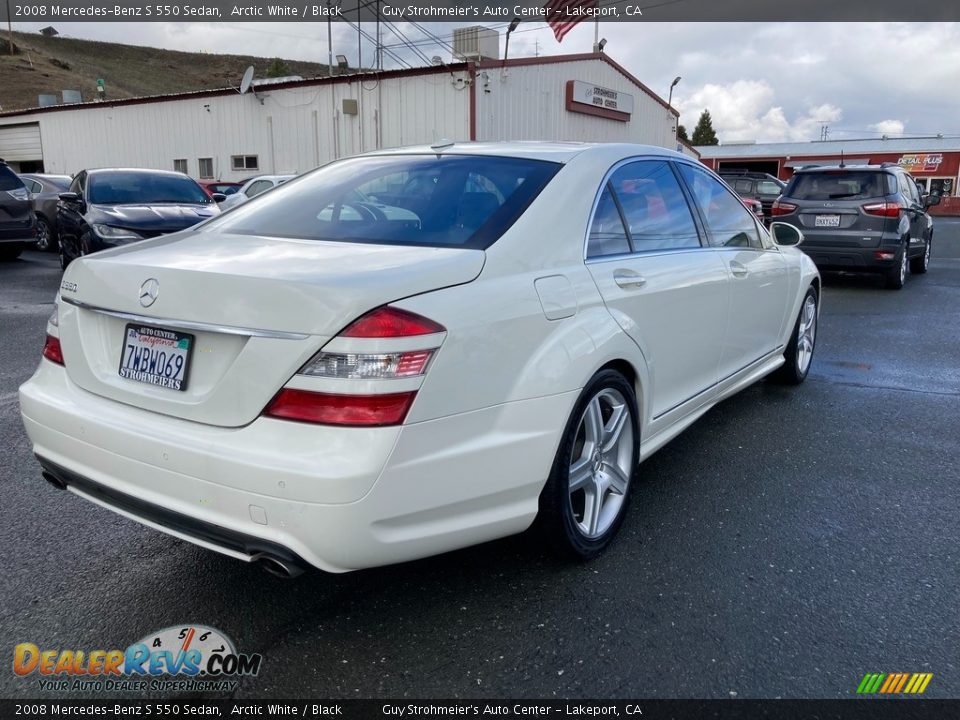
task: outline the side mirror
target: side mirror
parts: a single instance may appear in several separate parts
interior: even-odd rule
[[[84,203],[83,199],[78,193],[72,192],[63,192],[58,195],[60,201],[67,205],[77,208],[82,212]]]
[[[227,199],[227,195],[220,193],[213,193],[212,196],[213,200],[217,203],[220,203]]]
[[[803,234],[798,228],[791,224],[782,222],[773,222],[770,226],[770,232],[776,244],[780,246],[798,246],[803,242],[804,238]]]
[[[927,195],[923,197],[923,204],[926,209],[932,206],[939,205],[941,202],[941,195]]]

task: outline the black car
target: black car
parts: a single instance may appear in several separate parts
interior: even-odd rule
[[[721,170],[719,173],[723,180],[739,195],[744,198],[758,200],[761,204],[765,219],[770,221],[772,204],[782,192],[787,184],[770,174],[746,171]]]
[[[60,235],[60,261],[63,268],[79,256],[188,228],[219,213],[216,203],[195,180],[181,173],[138,169],[98,169],[82,171],[75,176],[68,191],[60,194],[57,209],[57,223]]]
[[[933,221],[926,209],[941,202],[939,196],[921,195],[914,178],[896,164],[886,163],[880,165],[844,165],[811,167],[798,170],[772,209],[774,219],[792,224],[802,229],[805,239],[802,248],[822,270],[831,270],[878,273],[884,277],[888,288],[897,289],[903,287],[908,271],[919,274],[927,272],[932,247]]]
[[[21,180],[1,158],[0,161],[0,261],[12,260],[18,257],[23,250],[33,245],[36,239],[36,221],[29,193]]]
[[[43,252],[56,250],[57,240],[56,219],[59,194],[67,190],[72,180],[69,175],[32,174],[21,174],[20,177],[31,196],[34,212],[37,218],[37,233],[36,248]]]

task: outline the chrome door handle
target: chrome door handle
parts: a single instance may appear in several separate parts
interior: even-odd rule
[[[613,277],[616,284],[620,287],[625,289],[630,288],[638,288],[643,287],[646,283],[646,279],[641,275],[632,271],[626,270],[619,270],[614,272]]]
[[[747,267],[736,261],[730,261],[730,269],[732,273],[735,277],[746,277],[749,273]]]

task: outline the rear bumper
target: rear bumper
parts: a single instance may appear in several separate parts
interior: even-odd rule
[[[895,265],[895,255],[903,243],[899,235],[864,232],[860,233],[846,231],[841,234],[832,234],[828,231],[805,229],[801,229],[806,239],[799,249],[808,254],[820,270],[843,270],[855,272],[885,272]],[[884,257],[892,253],[892,257]]]
[[[327,428],[261,418],[245,428],[220,429],[158,415],[93,395],[72,384],[63,368],[44,360],[35,375],[19,389],[23,421],[35,453],[47,469],[80,495],[155,528],[240,559],[249,560],[259,551],[300,559],[323,570],[338,572],[400,562],[444,552],[524,531],[536,516],[539,494],[549,473],[564,421],[576,400],[576,392],[516,402],[397,428],[360,429],[346,435]],[[302,471],[290,469],[312,452],[316,465],[316,485],[327,487],[329,471],[342,471],[365,489],[358,499],[344,502],[336,484],[330,485],[332,501],[326,502],[303,489]],[[300,458],[283,438],[287,429],[302,443],[304,426],[314,431],[312,446],[300,448]],[[394,442],[384,445],[377,431],[393,431]]]

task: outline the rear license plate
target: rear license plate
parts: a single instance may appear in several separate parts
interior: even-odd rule
[[[193,335],[155,327],[130,324],[126,324],[124,340],[119,370],[119,375],[123,378],[180,391],[186,390],[189,365],[194,341]]]
[[[830,215],[818,215],[815,219],[815,227],[839,227],[840,221],[840,216],[835,214]]]

